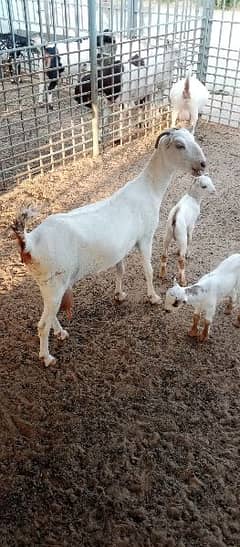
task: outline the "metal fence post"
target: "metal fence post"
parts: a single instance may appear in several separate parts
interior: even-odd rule
[[[128,34],[129,38],[135,38],[137,33],[137,26],[138,6],[138,0],[128,0]]]
[[[93,148],[93,157],[99,156],[99,138],[98,115],[98,95],[97,72],[97,42],[96,38],[97,34],[96,25],[96,0],[88,0],[88,26],[89,30],[90,50],[91,74],[91,90],[92,112],[92,126]]]
[[[208,57],[209,49],[211,38],[212,22],[214,10],[215,0],[204,0],[203,5],[202,22],[203,26],[201,31],[199,52],[197,66],[197,75],[200,80],[205,84],[207,75]]]
[[[45,17],[46,29],[46,33],[47,41],[50,41],[51,39],[50,24],[49,9],[48,0],[44,0],[44,7]]]

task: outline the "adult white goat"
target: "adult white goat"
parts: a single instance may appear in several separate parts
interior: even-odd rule
[[[240,305],[240,254],[233,254],[221,262],[217,268],[205,275],[196,283],[185,288],[176,283],[172,288],[167,290],[165,302],[165,311],[171,311],[176,310],[185,303],[192,305],[194,307],[193,324],[188,334],[192,337],[198,337],[198,341],[205,341],[208,337],[212,321],[218,304],[225,299],[229,299],[226,310],[227,315],[231,312],[234,303]],[[198,328],[202,314],[204,317],[204,323],[202,332],[198,333]],[[234,325],[240,328],[240,313],[238,313],[237,319]]]
[[[179,122],[180,126],[184,125],[191,126],[193,134],[194,134],[199,114],[201,114],[204,107],[208,103],[209,93],[207,89],[195,76],[191,76],[191,70],[190,68],[187,77],[176,82],[173,85],[170,92],[170,100],[172,108],[172,126],[176,126]]]
[[[65,213],[51,215],[30,233],[25,232],[25,221],[29,212],[20,215],[11,226],[18,240],[22,260],[39,285],[44,303],[44,310],[38,326],[40,341],[40,358],[43,358],[46,366],[50,365],[55,359],[49,354],[48,343],[49,332],[52,325],[55,334],[64,340],[68,335],[67,331],[63,330],[56,316],[61,307],[71,313],[72,286],[80,279],[90,274],[98,273],[116,265],[117,271],[115,298],[121,302],[126,296],[122,289],[122,279],[124,271],[123,259],[136,246],[142,256],[147,285],[147,294],[152,304],[159,303],[160,297],[156,294],[153,284],[153,276],[151,263],[152,241],[159,219],[159,210],[163,196],[176,170],[190,170],[195,176],[204,170],[206,162],[203,152],[190,133],[184,129],[165,130],[157,139],[154,152],[148,163],[138,177],[106,199]]]
[[[160,276],[162,279],[166,274],[166,270],[168,255],[168,249],[172,239],[175,240],[178,250],[179,257],[178,260],[178,265],[181,285],[186,285],[185,272],[185,257],[189,256],[189,245],[191,244],[194,227],[197,220],[200,214],[200,208],[202,199],[206,196],[207,193],[211,194],[215,192],[215,187],[210,177],[205,174],[195,179],[190,189],[178,202],[171,210],[168,217],[165,235],[163,245],[163,253],[161,257]]]

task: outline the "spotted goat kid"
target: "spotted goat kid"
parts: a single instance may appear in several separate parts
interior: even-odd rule
[[[167,291],[165,301],[165,311],[172,311],[177,309],[186,303],[192,305],[194,309],[193,323],[188,334],[192,337],[197,337],[200,342],[207,340],[212,322],[216,311],[217,305],[227,298],[227,305],[225,311],[226,314],[230,314],[234,305],[240,306],[240,254],[233,254],[221,262],[216,269],[205,275],[196,283],[187,287],[182,287],[177,283]],[[239,308],[237,318],[233,325],[240,328],[240,311]],[[203,329],[199,333],[198,326],[203,315]]]

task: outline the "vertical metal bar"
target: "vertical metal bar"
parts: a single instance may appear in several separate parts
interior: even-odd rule
[[[91,73],[91,89],[92,111],[92,126],[93,148],[93,157],[99,156],[99,138],[98,115],[98,95],[97,72],[97,52],[96,33],[97,35],[96,26],[96,0],[88,0],[88,23],[89,31],[90,51]]]
[[[79,37],[80,31],[79,23],[80,19],[79,8],[79,0],[75,0],[75,36],[78,37]]]
[[[50,41],[51,37],[50,39],[51,34],[50,29],[50,22],[49,11],[49,7],[48,0],[44,0],[44,9],[45,15],[46,33],[47,41]]]
[[[204,4],[202,18],[202,29],[200,39],[200,44],[198,60],[197,67],[197,75],[200,80],[205,84],[206,83],[207,71],[208,57],[209,49],[211,38],[212,22],[214,10],[214,0],[204,0]]]

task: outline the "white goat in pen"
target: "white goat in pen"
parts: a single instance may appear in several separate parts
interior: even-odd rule
[[[166,274],[166,268],[168,256],[168,249],[172,239],[175,240],[178,250],[179,256],[178,263],[180,278],[180,285],[186,285],[185,272],[185,257],[189,256],[189,245],[191,244],[193,232],[196,222],[200,214],[201,201],[208,193],[211,194],[215,192],[215,187],[210,177],[206,174],[195,179],[190,189],[178,202],[171,210],[168,217],[163,245],[163,253],[161,257],[160,276],[162,279]]]
[[[39,285],[44,303],[44,309],[38,326],[40,341],[40,358],[43,358],[46,366],[54,362],[54,358],[49,354],[48,343],[50,327],[63,340],[69,335],[61,326],[56,316],[60,308],[70,312],[72,295],[72,286],[80,279],[91,274],[98,273],[116,265],[117,272],[115,298],[122,302],[126,296],[122,289],[122,279],[124,271],[123,260],[135,246],[142,256],[147,285],[147,294],[152,304],[160,303],[160,297],[156,294],[153,284],[153,275],[151,263],[152,240],[159,221],[159,210],[163,196],[176,170],[187,170],[196,175],[202,172],[206,165],[205,156],[191,134],[185,129],[165,130],[157,139],[154,152],[148,163],[139,175],[111,196],[99,202],[75,209],[67,213],[53,214],[28,234],[25,230],[25,222],[29,212],[22,213],[13,223],[12,228],[18,240],[22,260]]]
[[[192,337],[198,337],[198,341],[204,341],[208,338],[210,327],[214,317],[217,305],[225,299],[229,300],[225,311],[227,314],[231,313],[234,304],[240,305],[240,254],[233,254],[219,264],[217,268],[205,275],[196,283],[185,288],[176,283],[172,288],[168,289],[165,300],[165,311],[171,311],[176,310],[185,303],[192,305],[194,307],[193,324],[188,334]],[[198,333],[198,328],[202,314],[204,317],[204,323],[202,332]],[[240,327],[240,313],[238,312],[237,319],[234,324],[236,327]]]
[[[195,76],[191,76],[191,69],[190,67],[187,77],[176,82],[173,85],[170,92],[170,99],[172,110],[172,126],[175,127],[179,122],[180,126],[184,125],[192,127],[192,132],[194,134],[199,114],[201,114],[204,107],[208,103],[209,93],[207,89]]]

